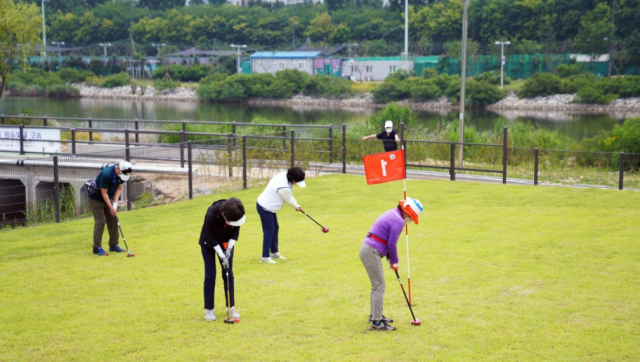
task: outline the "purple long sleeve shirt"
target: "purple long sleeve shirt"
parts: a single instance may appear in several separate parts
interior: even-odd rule
[[[374,223],[369,231],[372,234],[383,240],[387,241],[386,245],[370,237],[365,237],[363,242],[375,249],[383,256],[387,256],[390,263],[398,263],[397,244],[398,239],[404,227],[405,223],[401,211],[396,208],[384,212]]]

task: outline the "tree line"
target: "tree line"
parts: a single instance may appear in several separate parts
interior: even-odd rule
[[[322,4],[303,3],[286,6],[282,2],[270,3],[250,1],[247,8],[213,1],[206,5],[197,5],[203,1],[194,1],[186,8],[183,0],[165,0],[161,1],[51,0],[45,3],[48,38],[76,46],[95,46],[99,43],[122,41],[123,52],[126,48],[131,23],[135,42],[150,55],[155,55],[156,49],[151,43],[165,43],[178,49],[199,44],[203,47],[226,46],[230,43],[246,44],[256,49],[290,50],[294,35],[299,46],[308,38],[313,44],[337,44],[358,43],[353,52],[360,56],[379,56],[398,55],[403,51],[404,31],[404,2],[395,0],[383,8],[378,0],[330,0]],[[591,54],[612,52],[630,62],[638,62],[640,58],[640,0],[474,0],[469,4],[468,33],[471,54],[500,54],[495,41],[512,41],[506,49],[507,54],[562,53],[575,52]],[[427,55],[449,54],[459,49],[462,25],[463,5],[460,0],[444,0],[434,2],[411,0],[409,10],[409,37],[412,54]],[[41,0],[29,0],[39,5]]]

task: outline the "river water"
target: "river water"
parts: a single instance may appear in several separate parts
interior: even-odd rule
[[[194,120],[224,122],[228,121],[247,122],[301,124],[330,124],[337,125],[364,122],[375,110],[349,110],[341,109],[293,108],[270,106],[255,106],[244,104],[209,104],[193,102],[143,101],[81,98],[75,99],[61,99],[18,97],[5,97],[0,98],[0,114],[9,115],[27,114],[35,116],[93,118],[167,120]],[[578,140],[587,137],[592,137],[604,130],[611,130],[615,124],[621,124],[628,115],[601,114],[575,115],[558,112],[530,112],[524,113],[512,112],[500,114],[489,111],[482,110],[465,112],[465,125],[473,124],[478,130],[493,130],[497,121],[505,117],[509,122],[526,121],[544,128],[555,129]],[[415,111],[416,119],[425,126],[432,130],[441,122],[458,122],[458,109],[453,111],[431,112]]]

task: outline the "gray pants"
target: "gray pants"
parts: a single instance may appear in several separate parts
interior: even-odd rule
[[[371,311],[372,319],[377,321],[382,319],[383,309],[383,302],[385,290],[385,281],[381,262],[382,256],[379,252],[365,243],[363,243],[359,251],[359,256],[368,274],[371,284]]]
[[[118,244],[119,237],[117,224],[115,218],[111,215],[109,207],[103,202],[90,199],[89,200],[90,207],[95,221],[93,237],[93,247],[96,248],[102,245],[102,238],[104,231],[105,224],[107,225],[109,236],[109,247]]]

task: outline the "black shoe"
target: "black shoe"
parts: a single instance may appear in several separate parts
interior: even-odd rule
[[[397,327],[392,326],[383,320],[381,321],[373,322],[371,327],[370,329],[372,330],[385,331],[395,331]]]
[[[393,319],[389,318],[386,318],[383,314],[382,319],[382,320],[386,322],[387,323],[392,323],[394,322]],[[373,318],[372,320],[372,315],[369,315],[369,322],[374,322]]]

